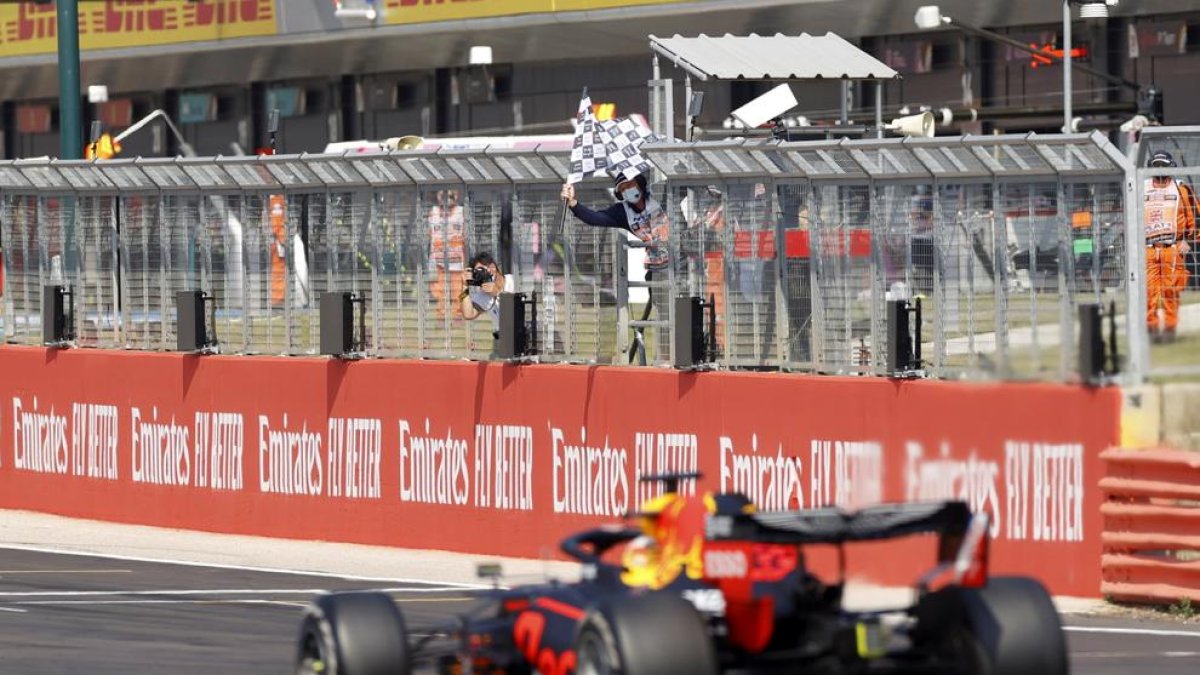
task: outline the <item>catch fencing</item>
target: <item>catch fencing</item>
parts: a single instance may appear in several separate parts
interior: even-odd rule
[[[1147,218],[1156,207],[1145,199],[1157,179],[1167,187],[1180,186],[1181,210],[1189,211],[1194,221],[1200,209],[1200,201],[1196,197],[1195,183],[1200,177],[1200,127],[1150,127],[1142,130],[1135,156],[1134,204],[1147,206],[1135,210],[1133,222],[1138,245],[1131,248],[1130,265],[1140,282],[1136,286],[1139,321],[1137,327],[1138,340],[1133,355],[1136,369],[1152,377],[1200,376],[1200,236],[1194,227],[1190,232],[1182,232],[1155,247],[1147,238]],[[1148,167],[1149,159],[1160,151],[1168,152],[1176,166]],[[1178,310],[1174,319],[1169,318],[1164,296],[1173,296]],[[1153,297],[1148,297],[1148,289],[1158,290]]]
[[[58,282],[73,288],[79,346],[170,351],[175,345],[175,291],[199,289],[215,298],[217,338],[224,353],[305,355],[317,353],[319,296],[327,292],[352,291],[365,299],[368,356],[485,359],[493,348],[490,321],[464,322],[457,311],[465,261],[480,251],[492,252],[509,278],[508,290],[537,296],[542,361],[670,364],[671,298],[686,294],[714,299],[719,367],[881,375],[886,369],[888,299],[921,300],[921,344],[926,372],[936,377],[1071,380],[1076,369],[1077,307],[1090,301],[1116,307],[1122,338],[1130,332],[1126,224],[1132,195],[1127,162],[1101,135],[1093,134],[778,143],[741,141],[645,145],[643,151],[662,173],[652,191],[669,213],[671,265],[646,282],[640,270],[644,249],[625,232],[587,227],[565,211],[558,194],[569,162],[565,152],[502,150],[86,162],[19,161],[0,164],[0,222],[5,268],[5,341],[40,344],[42,286]],[[609,181],[596,178],[578,186],[579,201],[597,208],[612,202]]]
[[[922,300],[922,354],[933,376],[1070,379],[1077,365],[1077,307],[1082,303],[1101,303],[1123,315],[1128,302],[1125,270],[1127,166],[1120,154],[1099,134],[1085,135],[845,141],[758,145],[728,143],[648,146],[644,151],[667,176],[673,222],[685,224],[676,235],[675,277],[681,290],[716,297],[721,361],[727,365],[838,373],[879,373],[885,371],[888,336],[886,302],[891,299]],[[1122,337],[1130,324],[1122,318]]]

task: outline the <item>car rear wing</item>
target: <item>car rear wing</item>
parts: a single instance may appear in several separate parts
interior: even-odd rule
[[[787,544],[833,544],[894,538],[923,533],[934,533],[944,535],[962,535],[968,528],[973,515],[964,501],[885,504],[850,512],[835,508],[825,508],[794,511],[763,512],[709,516],[706,527],[709,540],[732,540]]]
[[[706,525],[707,539],[721,549],[721,543],[794,545],[817,544],[841,545],[849,542],[874,541],[930,533],[938,535],[937,565],[919,578],[918,587],[923,593],[951,583],[978,588],[986,582],[987,572],[989,516],[985,513],[973,513],[963,501],[944,501],[878,505],[851,512],[835,508],[827,508],[792,511],[709,515]]]

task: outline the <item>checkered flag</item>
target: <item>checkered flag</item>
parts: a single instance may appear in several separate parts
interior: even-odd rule
[[[640,154],[640,147],[644,142],[658,140],[657,136],[648,128],[628,116],[614,120],[597,123],[603,140],[609,167],[609,173],[615,177],[623,172],[627,178],[649,172],[653,167],[649,161]]]
[[[605,138],[592,112],[591,100],[585,89],[579,105],[577,116],[577,125],[571,155],[570,167],[567,182],[572,185],[580,182],[586,178],[597,175],[608,170],[609,166],[607,155]]]

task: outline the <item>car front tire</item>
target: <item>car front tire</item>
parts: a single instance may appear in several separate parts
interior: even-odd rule
[[[390,597],[379,592],[353,592],[320,595],[306,608],[298,642],[295,672],[299,675],[410,675],[411,667],[407,631],[402,613]]]

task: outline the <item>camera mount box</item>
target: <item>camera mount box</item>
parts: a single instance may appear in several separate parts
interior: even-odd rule
[[[523,293],[502,293],[500,297],[499,320],[499,338],[496,351],[499,358],[510,361],[528,361],[537,356],[537,294],[533,293],[530,299]],[[528,324],[526,318],[526,308],[529,308]]]

